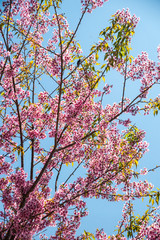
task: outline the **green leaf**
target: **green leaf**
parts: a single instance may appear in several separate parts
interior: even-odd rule
[[[105,78],[106,77],[102,76],[102,79],[105,83]]]
[[[95,55],[96,62],[99,58],[98,52],[98,50]]]
[[[81,49],[81,46],[78,42],[77,44],[80,49]]]
[[[4,22],[1,22],[0,25],[0,29],[2,29],[4,25]]]
[[[101,67],[101,69],[105,67],[107,65],[105,64],[104,63]]]

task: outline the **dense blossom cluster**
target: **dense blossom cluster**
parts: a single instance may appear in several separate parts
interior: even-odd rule
[[[132,64],[129,65],[129,69],[127,75],[127,77],[131,78],[132,80],[141,79],[141,83],[142,85],[140,88],[140,92],[144,92],[144,91],[144,90],[148,90],[156,80],[157,73],[155,63],[152,61],[148,59],[148,56],[146,52],[142,52],[142,55],[140,55],[136,58],[134,59]],[[141,97],[142,97],[146,98],[148,91],[145,91],[145,92]]]
[[[88,232],[76,237],[76,233],[82,218],[88,215],[85,198],[101,198],[110,201],[126,201],[124,208],[121,224],[127,229],[129,219],[130,201],[148,195],[153,186],[146,181],[135,181],[134,177],[138,175],[133,169],[148,150],[148,143],[144,141],[145,132],[132,125],[131,121],[125,113],[135,116],[139,110],[137,99],[146,98],[149,90],[159,80],[159,65],[148,59],[147,53],[142,53],[129,64],[125,75],[125,58],[123,49],[118,48],[113,33],[125,37],[127,48],[139,19],[127,10],[118,11],[112,18],[115,25],[103,31],[105,39],[97,44],[88,56],[84,56],[79,44],[75,40],[75,32],[70,32],[67,20],[64,15],[58,13],[60,1],[15,0],[17,1],[3,1],[3,13],[1,17],[0,32],[2,39],[0,46],[0,84],[1,98],[0,113],[1,117],[0,126],[0,171],[1,177],[0,182],[1,202],[4,210],[0,212],[0,238],[5,240],[12,239],[32,239],[35,234],[39,234],[46,228],[52,226],[54,230],[49,239],[75,239],[79,240],[86,239]],[[117,69],[127,78],[141,81],[140,95],[132,100],[123,97],[120,102],[106,105],[102,104],[103,99],[110,94],[112,86],[107,83],[101,88],[97,88],[101,79],[110,68]],[[146,221],[142,226],[134,239],[142,239],[145,235],[149,239],[154,239],[158,236],[159,216],[157,215],[153,224],[148,226]],[[90,12],[97,7],[102,6],[105,0],[81,0],[83,13]],[[117,236],[109,236],[102,230],[97,230],[95,235],[96,239],[126,239],[120,231]],[[99,64],[96,55],[99,50],[105,55],[105,63],[103,67],[98,69]],[[62,173],[62,169],[68,166],[72,166],[72,172],[65,177]],[[84,176],[78,176],[76,171],[82,167],[85,172]],[[47,33],[51,37],[46,44],[44,34]],[[143,169],[139,175],[147,175],[147,169]],[[40,235],[40,239],[48,239],[45,235]],[[158,53],[160,59],[160,47]],[[81,59],[80,64],[76,62]],[[109,48],[109,43],[113,44]],[[61,175],[63,179],[60,183]],[[119,117],[123,114],[123,118]]]
[[[121,25],[126,24],[129,22],[131,22],[131,24],[133,24],[134,29],[137,25],[139,21],[139,18],[135,17],[137,16],[135,15],[132,16],[129,11],[129,9],[122,9],[121,11],[119,10],[114,14],[115,16],[116,21]]]
[[[94,9],[98,7],[102,7],[105,1],[106,2],[109,0],[81,0],[82,7],[82,11],[84,11],[84,9],[87,9],[87,12],[91,13]]]

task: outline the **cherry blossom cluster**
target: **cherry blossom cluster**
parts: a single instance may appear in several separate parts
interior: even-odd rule
[[[128,22],[132,23],[130,24],[133,25],[134,29],[135,28],[139,21],[139,18],[135,17],[137,16],[135,15],[132,16],[129,11],[129,9],[122,9],[121,11],[119,10],[114,14],[116,19],[118,23],[123,25],[124,23],[124,25],[128,23]]]
[[[82,11],[84,11],[85,8],[87,8],[87,12],[91,13],[94,9],[98,7],[102,7],[104,3],[104,2],[108,2],[108,0],[81,0],[82,7]]]
[[[142,86],[140,88],[140,92],[142,93],[144,93],[140,96],[146,98],[148,91],[149,87],[152,86],[152,85],[156,79],[155,78],[157,74],[156,67],[154,62],[148,59],[148,56],[146,52],[142,52],[142,55],[138,55],[138,57],[134,59],[132,63],[129,65],[128,70],[127,77],[134,81],[137,79],[140,79],[141,81]]]
[[[152,214],[152,221],[153,223],[149,225],[147,221],[143,223],[142,224],[141,229],[140,227],[140,231],[137,238],[134,239],[141,239],[146,238],[150,240],[154,240],[159,239],[160,235],[160,230],[159,232],[160,224],[160,216],[158,212],[159,212],[159,206],[156,210],[156,213]]]
[[[140,170],[140,174],[142,175],[146,175],[148,172],[147,168],[144,168]]]

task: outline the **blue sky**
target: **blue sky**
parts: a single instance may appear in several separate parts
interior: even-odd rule
[[[87,54],[91,45],[95,43],[98,39],[98,35],[101,30],[108,25],[108,21],[111,17],[118,9],[129,8],[131,13],[137,15],[135,16],[140,17],[140,21],[136,29],[136,31],[132,41],[132,50],[131,54],[135,57],[143,51],[147,52],[150,59],[157,61],[157,47],[160,43],[160,33],[159,29],[160,23],[160,0],[110,0],[109,2],[104,4],[103,8],[98,8],[91,14],[86,15],[80,27],[77,38],[82,47],[84,54]],[[83,232],[84,229],[91,232],[95,232],[96,228],[103,228],[107,234],[112,234],[119,219],[120,220],[123,203],[112,203],[105,200],[98,200],[92,199],[87,201],[87,205],[89,212],[89,216],[83,219],[79,232]],[[134,123],[140,128],[144,129],[146,132],[146,141],[149,142],[149,151],[143,158],[140,164],[140,168],[147,167],[148,169],[160,164],[159,148],[160,144],[160,132],[159,123],[160,119],[159,115],[155,117],[151,114],[150,116],[139,115],[134,119]],[[70,0],[64,0],[62,9],[65,11],[71,29],[74,30],[80,17],[80,1]],[[106,77],[107,81],[113,81],[114,87],[113,92],[109,101],[113,102],[118,101],[119,94],[121,94],[120,89],[122,85],[122,80],[121,76],[113,71]],[[157,172],[151,173],[147,176],[148,181],[151,181],[156,187],[160,187],[160,170],[155,171]],[[132,84],[129,84],[127,90],[127,96],[129,97],[135,90],[136,95],[136,83]],[[137,213],[145,209],[142,206],[142,201],[136,201],[135,209]],[[154,97],[160,93],[160,89],[157,85],[151,92],[150,97]],[[108,103],[106,99],[104,105]]]

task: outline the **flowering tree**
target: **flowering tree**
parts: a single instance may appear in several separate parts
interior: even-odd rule
[[[65,17],[60,8],[63,0],[5,0],[1,9],[0,26],[1,41],[0,46],[0,89],[1,97],[0,114],[1,118],[0,125],[0,175],[1,206],[0,217],[0,239],[6,240],[21,239],[25,240],[34,239],[34,234],[39,234],[40,239],[125,239],[126,234],[132,239],[160,239],[160,217],[156,208],[151,207],[140,217],[134,216],[133,207],[133,202],[136,198],[149,197],[152,204],[159,201],[159,191],[151,191],[154,186],[146,181],[138,181],[139,174],[147,174],[146,168],[138,174],[134,168],[147,150],[148,145],[144,140],[145,132],[132,124],[130,117],[135,115],[140,111],[147,115],[151,109],[158,111],[159,99],[151,100],[147,103],[147,98],[149,91],[154,85],[159,83],[160,75],[160,66],[149,59],[145,51],[135,59],[130,55],[130,45],[138,20],[135,15],[131,16],[128,10],[117,11],[110,20],[110,25],[100,32],[99,42],[91,47],[87,56],[84,56],[80,45],[76,40],[76,34],[85,15],[104,3],[104,0],[82,0],[82,14],[75,31],[71,31]],[[85,201],[86,198],[101,198],[110,201],[125,201],[122,218],[119,224],[116,236],[107,236],[103,231],[97,229],[95,235],[85,231],[79,236],[75,235],[82,218],[88,214]],[[123,88],[121,101],[110,105],[102,102],[110,92],[112,87],[106,83],[102,88],[106,75],[111,69],[115,69],[123,75]],[[126,98],[125,85],[128,80],[140,80],[140,87],[139,94],[132,99]],[[66,168],[72,165],[72,172],[60,182],[61,168]],[[53,231],[49,237],[39,233],[48,227],[53,227]],[[77,171],[83,167],[84,176],[78,176]],[[154,218],[154,223],[150,222],[150,216]],[[160,58],[160,48],[158,48],[159,60]],[[99,61],[99,55],[104,60]],[[51,37],[46,41],[47,36]]]

